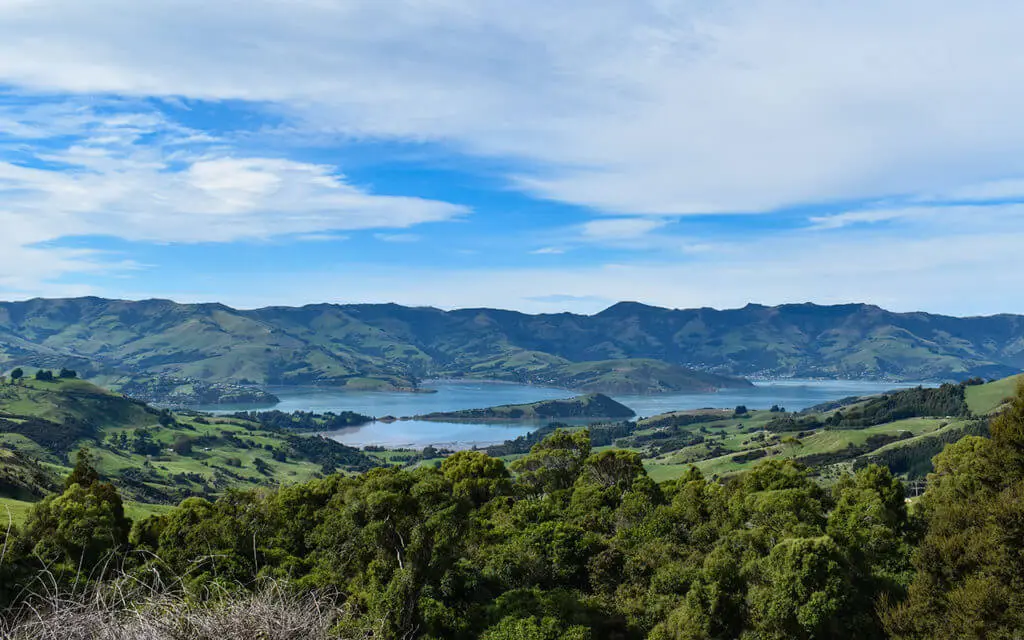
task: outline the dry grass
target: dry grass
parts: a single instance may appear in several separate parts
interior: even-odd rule
[[[61,595],[54,589],[37,589],[17,611],[0,619],[0,640],[340,640],[344,638],[331,630],[346,618],[344,611],[336,605],[335,599],[311,594],[298,594],[278,582],[268,581],[255,591],[224,592],[204,602],[197,602],[173,590],[140,587],[136,581],[125,577],[79,594]]]
[[[112,560],[89,575],[81,575],[69,588],[47,569],[40,570],[23,588],[17,608],[0,612],[0,640],[360,640],[380,637],[379,625],[352,625],[353,618],[339,605],[335,594],[298,592],[282,580],[263,580],[247,589],[240,585],[232,589],[214,587],[204,593],[202,598],[189,597],[180,580],[165,581],[155,570],[140,579],[115,565]],[[14,520],[8,511],[0,514],[0,566],[5,561]],[[340,627],[366,629],[365,633],[341,635],[333,630]]]

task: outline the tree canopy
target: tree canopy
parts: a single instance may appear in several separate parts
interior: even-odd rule
[[[89,453],[83,451],[62,495],[47,498],[36,507],[22,530],[13,534],[10,556],[1,567],[5,584],[16,584],[44,559],[65,580],[91,574],[113,558],[141,580],[150,575],[176,576],[196,594],[212,594],[214,585],[253,585],[266,576],[286,580],[297,589],[333,593],[350,614],[340,624],[341,637],[625,640],[881,638],[1016,638],[1024,621],[1024,387],[1007,411],[991,423],[991,437],[969,436],[937,455],[928,490],[911,510],[901,482],[883,467],[868,465],[826,486],[807,468],[790,460],[769,460],[726,480],[706,477],[693,468],[676,480],[658,484],[649,478],[636,452],[594,449],[586,430],[555,430],[510,465],[479,451],[464,451],[416,469],[377,468],[358,475],[338,474],[274,490],[229,492],[214,501],[190,497],[168,513],[128,524],[118,494],[91,466]]]

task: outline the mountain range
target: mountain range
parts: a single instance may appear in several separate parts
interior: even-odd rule
[[[1024,316],[1008,315],[962,318],[923,313],[896,313],[865,304],[829,306],[802,304],[771,307],[751,304],[736,310],[695,309],[673,310],[624,301],[592,316],[567,313],[534,315],[497,309],[444,310],[391,304],[316,305],[239,310],[220,304],[181,304],[166,300],[124,301],[87,297],[0,303],[0,360],[4,367],[75,367],[83,376],[123,388],[141,390],[190,384],[251,385],[323,384],[359,388],[417,388],[422,380],[433,378],[491,379],[553,385],[593,392],[644,393],[709,390],[750,384],[741,377],[809,377],[932,380],[1006,376],[1024,370]]]

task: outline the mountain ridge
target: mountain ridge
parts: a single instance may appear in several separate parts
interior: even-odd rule
[[[812,303],[766,306],[752,303],[737,309],[668,309],[625,300],[593,315],[566,313],[528,314],[510,310],[478,308],[448,310],[393,304],[317,304],[238,309],[219,303],[180,303],[158,298],[136,301],[87,297],[0,302],[0,365],[5,366],[71,366],[102,382],[118,385],[151,377],[238,385],[323,384],[364,388],[414,388],[429,376],[491,379],[554,385],[588,392],[643,393],[708,390],[745,384],[736,376],[852,378],[907,380],[961,379],[970,376],[1001,377],[1024,371],[1024,316],[1009,314],[960,318],[924,312],[895,313],[869,304],[820,305]]]

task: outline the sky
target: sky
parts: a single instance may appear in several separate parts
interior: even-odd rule
[[[0,0],[0,299],[79,296],[215,301],[243,308],[323,302],[391,302],[447,308],[489,306],[527,311],[592,313],[623,299],[670,307],[739,307],[748,304],[868,302],[899,311],[921,310],[958,315],[1024,313],[1024,39],[1024,3],[1001,0],[861,0],[625,0],[484,2],[461,0]]]

